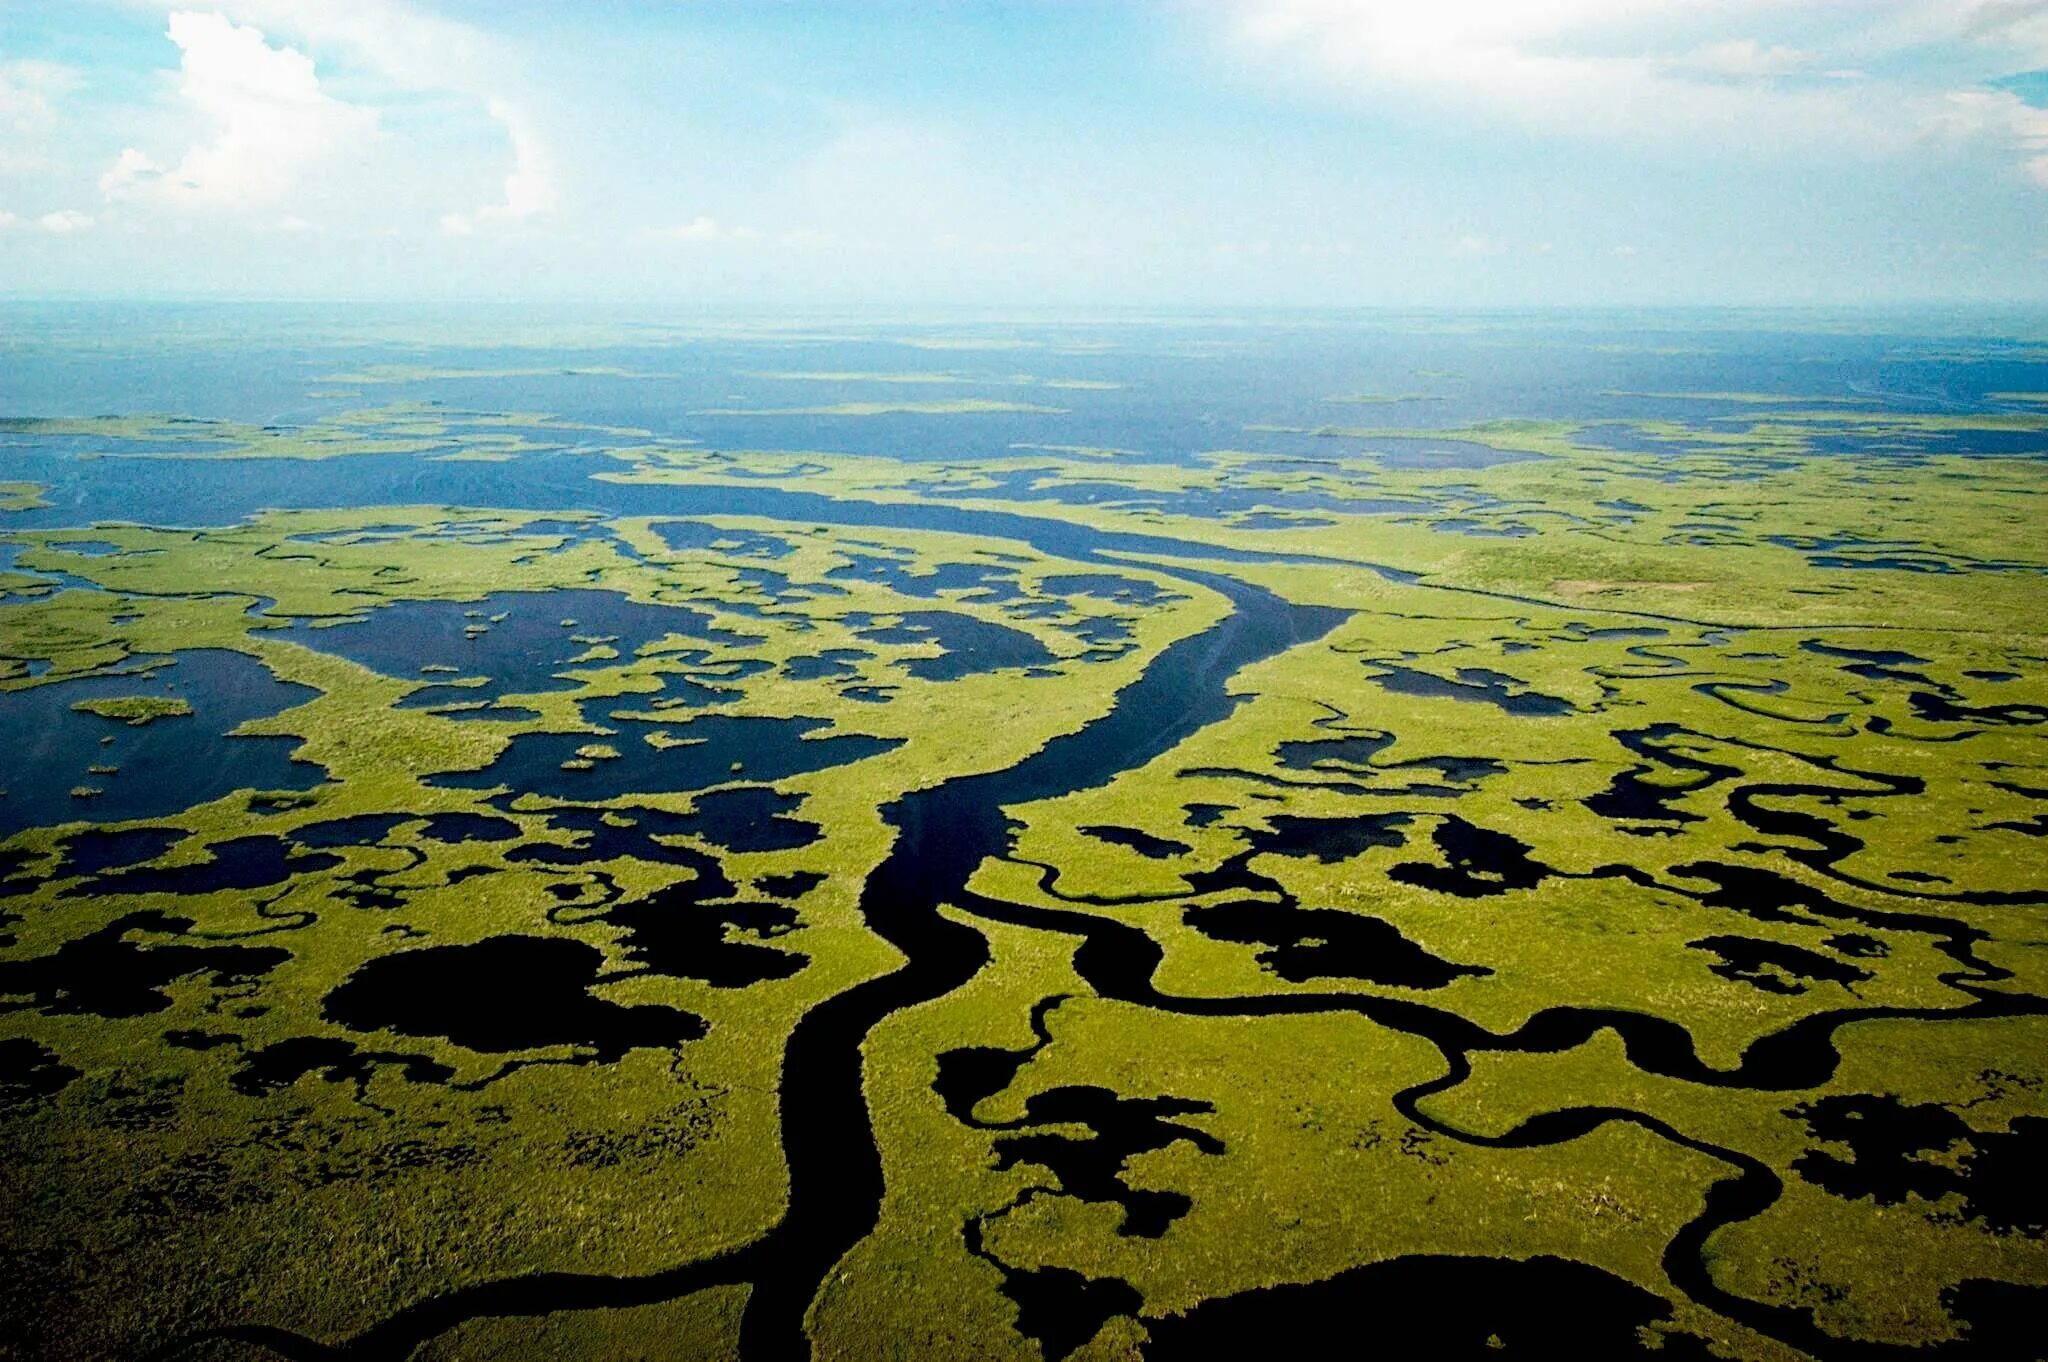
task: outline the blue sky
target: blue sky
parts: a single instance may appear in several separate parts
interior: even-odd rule
[[[1145,0],[1051,3],[632,3],[628,0],[234,0],[176,8],[127,0],[0,0],[0,293],[123,296],[580,298],[751,307],[966,304],[1130,307],[2048,301],[2048,0]]]

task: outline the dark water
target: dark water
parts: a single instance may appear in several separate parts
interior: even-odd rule
[[[811,736],[830,726],[827,720],[708,715],[662,725],[685,745],[658,748],[644,741],[630,724],[613,736],[535,732],[519,733],[498,760],[482,771],[431,776],[431,785],[481,790],[506,789],[572,800],[602,801],[633,793],[698,790],[740,779],[770,781],[853,762],[900,745],[901,740],[846,734]],[[609,745],[618,755],[595,759],[589,770],[562,766],[590,744]]]
[[[394,678],[429,683],[400,703],[408,707],[493,702],[510,693],[526,694],[573,688],[579,683],[564,675],[571,659],[588,650],[600,638],[629,658],[637,647],[671,637],[731,641],[735,636],[716,627],[709,613],[691,607],[637,602],[616,591],[565,589],[495,592],[477,601],[403,600],[377,606],[364,615],[337,621],[296,621],[271,635],[347,658]]]
[[[848,616],[859,637],[872,642],[903,645],[936,644],[945,650],[940,656],[903,658],[897,665],[908,674],[925,680],[944,681],[992,671],[1046,667],[1059,659],[1033,635],[1017,629],[950,611],[906,612],[887,625],[868,622],[872,617]]]
[[[289,737],[226,737],[231,730],[249,720],[268,717],[316,697],[316,690],[276,680],[255,658],[228,650],[200,649],[168,656],[130,658],[121,673],[46,684],[0,694],[0,752],[5,752],[5,796],[0,798],[0,837],[26,827],[75,821],[114,822],[159,817],[240,790],[305,790],[326,779],[324,768],[290,759],[300,740]],[[76,701],[141,695],[185,700],[192,714],[159,718],[140,726],[70,709]],[[100,790],[92,797],[73,796],[74,787]],[[112,775],[89,770],[95,765],[119,767]]]

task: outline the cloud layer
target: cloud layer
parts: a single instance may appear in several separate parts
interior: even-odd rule
[[[235,208],[270,205],[289,197],[297,181],[321,162],[357,147],[377,134],[377,114],[335,99],[323,90],[310,59],[290,47],[272,47],[257,28],[238,25],[218,13],[176,11],[169,16],[167,35],[180,51],[181,96],[210,126],[207,134],[168,169],[141,148],[126,147],[99,180],[100,193],[109,200],[144,200]]]
[[[1772,155],[1816,150],[1874,155],[1924,155],[1929,136],[1996,136],[2024,162],[2040,153],[2039,122],[2018,99],[1992,99],[1981,82],[2048,65],[2048,5],[2036,0],[1659,0],[1428,0],[1226,0],[1218,9],[1225,48],[1269,72],[1384,114],[1576,139],[1610,141],[1675,155],[1712,151]]]
[[[2048,0],[1167,0],[1123,6],[669,6],[482,6],[447,0],[90,0],[12,0],[0,65],[0,289],[190,289],[263,293],[514,294],[539,288],[616,297],[1301,303],[1611,301],[2048,294]]]

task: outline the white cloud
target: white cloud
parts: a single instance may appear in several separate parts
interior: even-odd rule
[[[61,97],[79,86],[77,74],[62,64],[37,60],[0,61],[0,174],[15,176],[46,168],[51,162],[46,150],[59,120],[58,105]]]
[[[311,167],[375,133],[375,113],[337,100],[323,90],[311,60],[293,47],[271,47],[260,29],[235,24],[221,14],[179,10],[169,16],[168,35],[181,51],[181,97],[211,125],[209,138],[190,147],[174,167],[167,168],[139,148],[126,147],[98,183],[103,196],[111,200],[131,199],[232,208],[276,202]]]
[[[1922,128],[1959,85],[2048,64],[2048,4],[2041,0],[1872,0],[1824,5],[1806,0],[1429,0],[1226,0],[1212,11],[1228,16],[1222,33],[1230,50],[1383,111],[1429,123],[1480,122],[1571,138],[1699,147],[1774,156],[1805,149],[1903,155],[1925,147]],[[2008,145],[2031,163],[2039,153],[2027,120],[2004,117]]]
[[[701,215],[691,220],[671,227],[650,229],[649,235],[659,238],[690,242],[742,242],[754,240],[760,235],[756,229],[743,225],[727,225],[710,216]]]
[[[94,225],[94,217],[73,208],[45,213],[36,220],[37,226],[45,232],[55,234],[69,234],[86,230]]]
[[[551,157],[524,113],[516,106],[504,100],[494,98],[487,101],[487,112],[507,133],[514,156],[514,166],[504,181],[504,203],[484,205],[469,213],[450,213],[441,219],[442,230],[454,235],[469,235],[480,227],[515,225],[555,207],[557,200]]]
[[[1448,254],[1455,258],[1472,258],[1496,256],[1506,253],[1508,247],[1497,239],[1482,234],[1466,233],[1454,238],[1448,248]]]
[[[153,183],[161,177],[162,169],[154,159],[137,148],[129,147],[121,151],[112,165],[99,178],[98,187],[102,196],[110,199],[131,196],[144,183]]]
[[[18,224],[20,220],[17,215],[11,212],[0,210],[0,230],[8,229]]]
[[[1672,63],[1678,69],[1736,78],[1760,78],[1798,73],[1809,66],[1811,59],[1803,52],[1785,45],[1766,45],[1753,38],[1742,38],[1704,44]]]
[[[700,216],[689,222],[663,230],[660,234],[676,239],[685,240],[712,240],[718,238],[724,230],[716,220],[707,216]]]
[[[1798,54],[1725,27],[1775,8],[1759,1],[1674,0],[1649,8],[1634,0],[1376,0],[1234,0],[1236,42],[1251,52],[1299,64],[1365,98],[1403,97],[1464,115],[1508,120],[1557,132],[1625,139],[1656,135],[1676,127],[1737,127],[1760,98],[1811,102],[1799,92],[1758,92],[1733,86],[1727,77],[1773,74]]]
[[[1963,141],[1984,139],[2019,150],[2027,176],[2048,189],[2048,110],[2031,105],[2009,91],[1974,90],[1951,93],[1943,107],[1928,114],[1925,127],[1936,138]]]
[[[516,63],[497,42],[474,27],[424,12],[405,0],[222,0],[231,12],[299,36],[310,45],[345,49],[389,81],[407,90],[456,94],[479,105],[504,136],[513,161],[502,182],[502,200],[446,213],[440,221],[443,231],[458,235],[522,224],[555,208],[560,200],[557,160],[523,97]]]

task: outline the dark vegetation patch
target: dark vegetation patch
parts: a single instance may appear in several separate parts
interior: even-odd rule
[[[717,1123],[717,1101],[723,1090],[713,1090],[676,1105],[628,1129],[575,1130],[566,1135],[563,1148],[569,1166],[584,1168],[607,1168],[638,1165],[656,1165],[681,1157],[702,1145],[715,1131]]]

